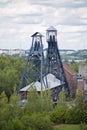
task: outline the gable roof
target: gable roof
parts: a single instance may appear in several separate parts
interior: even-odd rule
[[[32,87],[35,87],[35,88],[37,91],[40,91],[43,90],[43,91],[48,89],[51,89],[59,86],[64,84],[64,82],[59,80],[60,80],[55,77],[55,75],[51,74],[50,72],[49,74],[46,75],[45,77],[43,78],[44,82],[46,84],[46,82],[48,83],[48,88],[45,88],[44,83],[43,86],[42,86],[43,88],[41,88],[41,83],[39,81],[33,82],[30,84],[21,89],[20,89],[20,92],[23,92],[23,91],[29,91]],[[46,81],[47,80],[47,81]]]
[[[43,35],[39,32],[34,33],[31,37],[38,36],[42,37]]]

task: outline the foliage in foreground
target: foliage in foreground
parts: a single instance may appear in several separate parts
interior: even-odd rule
[[[33,91],[33,95],[34,94],[32,97],[31,91],[29,97],[30,101],[25,104],[26,105],[21,107],[19,104],[19,99],[17,93],[16,95],[16,91],[11,97],[10,103],[7,102],[7,96],[6,98],[5,93],[2,93],[0,97],[0,130],[53,130],[53,127],[49,117],[48,111],[52,110],[49,105],[49,108],[48,105],[48,101],[46,100],[49,100],[49,94],[44,94],[43,96],[43,100],[42,101],[40,95],[38,96],[36,91]],[[48,97],[46,96],[48,95]],[[42,102],[42,106],[41,104]],[[43,107],[44,105],[44,109]]]
[[[23,67],[23,61],[20,59],[14,59],[10,57],[4,57],[0,58],[0,81],[2,81],[0,84],[0,130],[49,130],[53,129],[52,124],[52,123],[57,124],[67,123],[68,124],[79,124],[81,123],[81,130],[86,130],[86,129],[85,125],[82,125],[82,122],[83,123],[87,124],[87,112],[85,109],[82,90],[81,92],[80,90],[78,93],[75,101],[74,104],[67,106],[67,104],[64,92],[62,91],[59,96],[58,105],[53,111],[51,99],[51,94],[49,91],[48,93],[44,92],[43,94],[43,98],[41,98],[40,94],[39,96],[35,90],[29,92],[28,99],[26,105],[21,107],[19,104],[19,97],[14,89],[17,89],[18,84],[19,86],[19,81],[22,73]],[[63,128],[59,129],[62,130],[62,129]]]
[[[81,91],[79,88],[78,93],[75,100],[75,104],[72,106],[67,107],[67,103],[66,100],[67,99],[61,98],[65,96],[64,95],[61,91],[60,95],[62,93],[61,97],[58,102],[59,102],[57,107],[51,112],[50,117],[51,121],[55,123],[56,124],[78,124],[83,123],[87,124],[87,110],[85,110],[85,107],[83,98],[82,89]],[[60,100],[61,99],[63,100]]]
[[[52,109],[52,104],[50,98],[50,92],[48,93],[43,93],[43,98],[41,98],[40,94],[39,96],[35,90],[32,90],[29,94],[27,104],[26,102],[25,106],[22,106],[22,108],[19,104],[19,98],[16,92],[11,96],[11,98],[10,103],[7,103],[7,98],[5,95],[5,93],[2,93],[0,97],[0,130],[53,130],[53,124],[79,124],[83,123],[87,124],[87,111],[82,107],[83,103],[82,104],[79,96],[77,99],[79,103],[79,101],[81,102],[74,106],[69,108],[67,105],[67,103],[64,94],[61,92],[59,96],[58,105],[55,109]],[[82,125],[81,128],[84,128],[83,130],[86,128]],[[77,105],[78,107],[79,105],[79,109],[78,109]],[[60,130],[62,130],[61,128]]]
[[[0,56],[0,95],[2,92],[6,92],[5,93],[7,97],[9,103],[10,102],[10,98],[11,96],[14,92],[14,88],[16,88],[16,90],[19,85],[20,80],[24,66],[24,61],[23,59],[18,57],[16,58],[14,58],[10,56]]]

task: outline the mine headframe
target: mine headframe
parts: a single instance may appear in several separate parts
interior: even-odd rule
[[[31,37],[32,37],[32,43],[29,54],[28,55],[27,61],[23,72],[19,87],[19,92],[21,88],[28,85],[32,82],[39,81],[41,84],[42,87],[42,79],[44,71],[44,60],[43,49],[42,38],[42,34],[38,32],[34,33]]]
[[[63,87],[66,92],[68,97],[69,93],[69,89],[66,77],[63,66],[61,58],[58,47],[57,42],[57,31],[52,25],[51,27],[47,29],[46,34],[48,46],[47,54],[46,59],[46,73],[51,73],[55,75],[57,79],[58,78],[61,82],[61,86],[59,87],[57,87],[54,89],[53,90],[54,97],[53,95],[54,100],[58,98],[55,96],[59,94],[58,93],[62,90]]]

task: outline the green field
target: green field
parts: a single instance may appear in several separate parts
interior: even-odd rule
[[[87,130],[87,125],[56,125],[55,127],[54,125],[54,130]]]

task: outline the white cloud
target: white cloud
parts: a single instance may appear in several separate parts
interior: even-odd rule
[[[31,37],[30,37],[34,32],[39,31],[43,34],[45,35],[46,32],[44,31],[51,25],[52,25],[56,27],[58,31],[58,36],[59,48],[67,49],[68,48],[74,49],[78,48],[77,49],[85,48],[87,43],[87,12],[87,4],[86,0],[53,0],[27,0],[0,0],[0,48],[19,48],[21,44],[21,46],[26,49],[30,48],[31,42]],[[47,46],[45,38],[45,36],[43,42],[44,42],[44,46]]]

